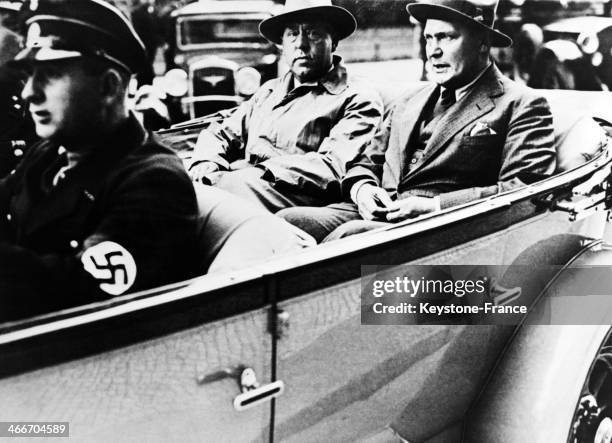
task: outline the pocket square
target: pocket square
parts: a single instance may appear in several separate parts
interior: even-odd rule
[[[470,136],[492,135],[496,135],[497,133],[496,131],[483,122],[477,122],[474,126],[470,132]]]

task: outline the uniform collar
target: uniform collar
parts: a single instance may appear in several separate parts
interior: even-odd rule
[[[113,132],[95,141],[92,145],[90,149],[81,153],[77,150],[74,154],[66,152],[67,156],[73,156],[74,159],[78,159],[79,164],[83,163],[94,157],[107,156],[113,151],[117,150],[122,151],[128,147],[139,146],[145,139],[147,135],[145,130],[140,123],[134,114],[130,111],[128,118],[121,122]],[[62,154],[65,148],[60,147],[57,154]]]
[[[97,177],[101,171],[105,170],[103,166],[114,162],[126,155],[134,149],[142,145],[146,139],[147,133],[135,116],[130,112],[129,117],[119,125],[115,131],[107,136],[97,141],[91,150],[85,153],[70,153],[61,146],[57,147],[57,154],[58,158],[63,157],[62,163],[66,166],[68,156],[73,156],[72,160],[77,162],[70,167],[72,176],[79,176],[82,182],[90,182],[90,177]]]

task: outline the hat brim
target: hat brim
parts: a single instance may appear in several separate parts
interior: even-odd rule
[[[511,38],[505,34],[480,22],[475,20],[471,17],[447,6],[424,3],[411,3],[406,8],[409,14],[421,23],[425,23],[427,19],[436,19],[448,21],[460,21],[483,29],[489,32],[491,45],[494,47],[507,47],[512,46],[513,42]]]
[[[15,13],[20,11],[22,4],[23,3],[17,3],[6,1],[0,1],[0,11],[2,11],[15,12]]]
[[[82,53],[78,51],[62,50],[48,48],[32,47],[30,48],[26,48],[17,53],[13,60],[9,61],[9,64],[13,66],[23,66],[35,62],[40,62],[60,60],[73,59],[82,57]]]
[[[32,47],[23,49],[8,63],[13,67],[17,68],[27,66],[33,63],[39,63],[51,61],[68,60],[81,58],[87,56],[87,54],[76,50],[67,50],[44,47]],[[107,55],[97,55],[131,73],[132,69],[122,62]]]
[[[287,24],[307,19],[324,20],[332,25],[338,39],[340,40],[348,37],[356,30],[357,24],[353,15],[343,7],[333,6],[321,6],[301,9],[280,14],[269,18],[262,21],[259,26],[260,33],[267,39],[276,44],[282,44],[282,36]]]

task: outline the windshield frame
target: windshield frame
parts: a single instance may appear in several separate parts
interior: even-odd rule
[[[240,21],[255,21],[259,22],[269,17],[270,14],[260,13],[254,14],[221,14],[199,15],[188,15],[176,18],[176,40],[177,48],[184,51],[190,51],[214,47],[227,46],[234,46],[239,45],[249,49],[252,45],[261,46],[269,46],[270,44],[261,34],[257,33],[258,38],[245,42],[243,39],[229,40],[209,41],[204,43],[185,43],[183,30],[187,22],[217,22]]]

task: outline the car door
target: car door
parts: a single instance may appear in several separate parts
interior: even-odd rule
[[[217,298],[209,289],[204,298],[197,295],[199,289],[193,286],[148,299],[134,300],[118,306],[108,306],[89,312],[31,323],[23,327],[9,328],[0,334],[0,421],[69,422],[70,436],[76,441],[146,441],[150,442],[267,441],[270,418],[270,401],[263,401],[238,412],[234,402],[241,393],[240,377],[247,370],[245,391],[258,383],[265,385],[270,381],[272,336],[268,333],[268,309],[264,307],[252,310],[248,307],[264,303],[262,288],[255,282],[242,291],[239,286]],[[225,313],[236,309],[238,299],[246,299],[243,311],[229,316]],[[208,321],[212,315],[218,319]]]

